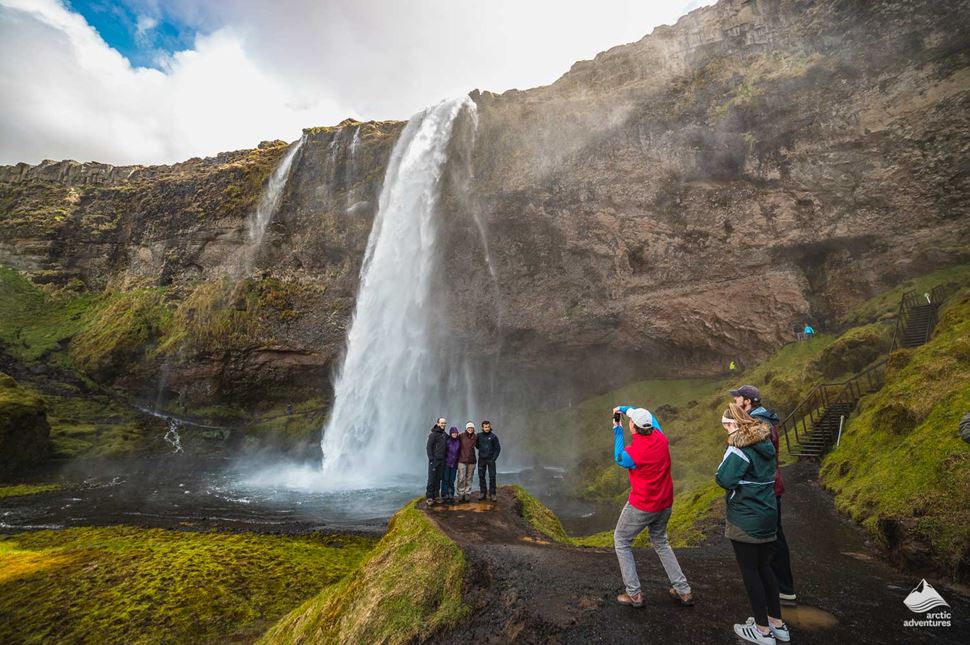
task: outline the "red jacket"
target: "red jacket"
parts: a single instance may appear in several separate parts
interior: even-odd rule
[[[671,472],[671,461],[667,438],[661,431],[655,430],[649,435],[634,434],[630,445],[624,448],[636,466],[628,470],[631,490],[628,500],[630,504],[641,511],[656,512],[671,507],[673,503],[673,486]]]

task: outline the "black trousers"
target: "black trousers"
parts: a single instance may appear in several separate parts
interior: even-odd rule
[[[444,462],[431,461],[428,467],[428,478],[426,492],[427,499],[433,499],[440,496],[440,492],[444,469]]]
[[[775,546],[774,542],[758,544],[745,543],[731,540],[755,620],[758,625],[768,626],[768,615],[781,619],[781,610],[777,584],[770,565]]]
[[[492,495],[496,495],[496,462],[493,460],[480,460],[478,466],[480,489],[482,495],[488,493]],[[486,488],[486,471],[488,475],[488,488]]]
[[[777,537],[774,554],[770,562],[771,568],[775,576],[779,592],[784,594],[791,595],[795,595],[793,576],[791,569],[790,554],[789,547],[782,529],[781,512],[781,497],[776,497],[778,512]]]

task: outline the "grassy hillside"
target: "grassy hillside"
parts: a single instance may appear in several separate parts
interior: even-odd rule
[[[912,350],[902,350],[893,355],[884,389],[862,399],[858,413],[849,418],[839,447],[826,457],[821,472],[822,483],[835,492],[837,507],[873,532],[900,562],[918,565],[938,564],[956,578],[966,578],[970,572],[970,446],[958,436],[959,419],[970,410],[970,289],[964,288],[942,308],[934,336],[928,344]]]
[[[456,623],[469,611],[461,598],[466,561],[461,549],[411,502],[391,519],[387,532],[366,562],[341,583],[321,593],[287,615],[260,639],[262,644],[295,643],[407,643],[417,638],[428,639],[440,629]]]
[[[205,642],[252,641],[274,621],[320,590],[347,575],[373,547],[373,539],[314,535],[294,537],[189,532],[116,526],[31,532],[0,538],[0,643],[85,642],[112,643]]]

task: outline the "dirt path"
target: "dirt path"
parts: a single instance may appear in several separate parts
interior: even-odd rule
[[[455,631],[434,640],[445,643],[736,643],[731,625],[751,615],[729,544],[717,535],[698,548],[676,550],[698,604],[692,608],[678,607],[667,598],[667,579],[652,549],[637,549],[638,568],[648,604],[644,610],[618,606],[612,599],[623,589],[613,550],[572,548],[554,544],[537,534],[516,512],[511,490],[501,488],[498,502],[433,508],[426,511],[465,550],[471,572],[468,602],[474,607],[471,617]],[[922,576],[901,573],[882,563],[859,529],[836,514],[830,497],[816,485],[812,466],[794,465],[785,471],[788,488],[783,509],[801,605],[783,613],[793,630],[793,643],[964,643],[970,633],[970,598],[934,579],[930,579],[950,605],[953,623],[949,628],[903,627],[903,621],[916,617],[901,602]]]

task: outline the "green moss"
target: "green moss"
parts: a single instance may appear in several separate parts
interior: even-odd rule
[[[888,352],[891,342],[892,327],[881,322],[853,328],[847,331],[820,353],[814,364],[825,378],[830,379],[855,374]]]
[[[318,591],[348,574],[372,548],[372,539],[315,535],[294,537],[184,532],[126,527],[48,530],[0,538],[0,642],[57,642],[141,643],[246,641],[254,639],[268,625]]]
[[[0,342],[8,353],[23,361],[35,361],[49,352],[58,350],[64,342],[79,331],[84,326],[83,317],[98,298],[92,294],[80,295],[73,293],[49,293],[36,286],[22,274],[10,268],[0,266]]]
[[[98,305],[89,311],[83,321],[83,329],[70,342],[70,356],[78,366],[90,375],[102,381],[110,381],[136,368],[143,355],[158,339],[171,316],[170,310],[165,303],[165,290],[156,288],[134,290],[103,295]]]
[[[50,438],[53,457],[58,459],[79,458],[113,457],[131,454],[144,446],[147,424],[158,423],[151,420],[107,396],[80,392],[75,394],[62,396],[49,394],[44,396],[48,410],[48,421],[51,427]]]
[[[722,490],[714,482],[690,494],[676,497],[668,527],[668,536],[671,544],[676,547],[685,547],[698,543],[705,535],[705,529],[717,515],[717,509],[721,509]],[[571,536],[566,532],[557,516],[546,506],[521,486],[515,484],[513,491],[521,506],[521,514],[537,531],[556,542],[576,547],[613,548],[613,530],[608,530],[585,536]],[[648,533],[644,532],[639,535],[634,542],[634,547],[650,546]]]
[[[821,472],[822,482],[836,493],[836,507],[861,523],[892,548],[886,527],[894,526],[909,538],[928,545],[934,561],[956,573],[959,562],[970,554],[970,452],[958,433],[959,420],[970,408],[970,289],[963,289],[941,311],[935,334],[929,343],[905,353],[905,361],[892,358],[883,389],[861,400],[858,414],[849,418],[839,447],[825,458]]]
[[[426,640],[443,628],[457,624],[470,610],[462,601],[461,592],[466,564],[461,549],[434,525],[432,521],[411,502],[392,518],[387,532],[365,564],[340,584],[323,592],[286,616],[260,639],[259,643],[406,643],[417,639]]]
[[[62,487],[57,484],[40,484],[36,485],[24,484],[18,485],[0,486],[0,498],[15,497],[44,493],[60,489]]]
[[[302,297],[302,285],[273,278],[234,280],[227,275],[217,279],[199,284],[178,306],[174,314],[166,323],[165,338],[158,349],[162,354],[188,353],[208,353],[241,350],[272,343],[274,334],[281,324],[300,316],[294,303]]]

